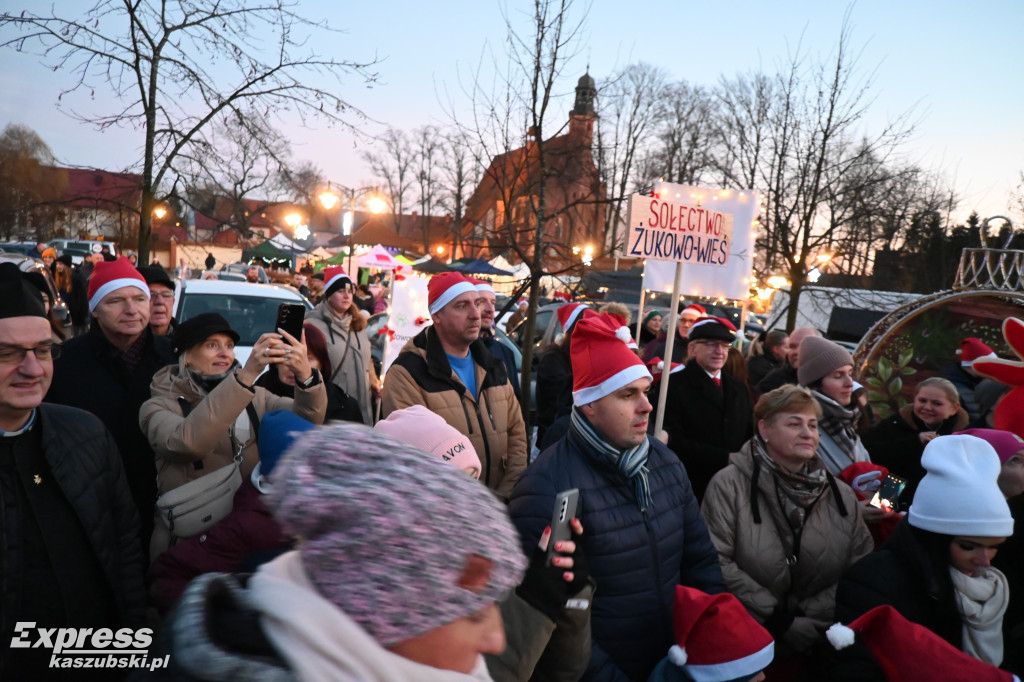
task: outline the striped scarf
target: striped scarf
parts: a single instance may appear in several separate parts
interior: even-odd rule
[[[645,512],[653,503],[648,478],[648,469],[647,464],[650,444],[646,437],[641,444],[630,449],[620,450],[605,441],[598,433],[578,408],[573,406],[570,419],[570,433],[584,445],[584,452],[597,461],[609,463],[633,483],[635,499],[641,512]]]

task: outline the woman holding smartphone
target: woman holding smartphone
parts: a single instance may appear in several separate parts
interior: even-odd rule
[[[1013,518],[997,483],[1001,463],[993,447],[981,439],[965,435],[935,437],[925,447],[922,462],[926,471],[907,516],[881,549],[853,565],[840,582],[837,592],[836,618],[844,624],[882,603],[891,605],[907,619],[924,626],[954,646],[980,660],[999,666],[1003,658],[1002,622],[1009,598],[1006,576],[990,565],[1000,544],[1013,533]],[[829,679],[863,679],[852,675],[858,668],[844,661]],[[869,669],[872,663],[866,662],[860,666]],[[908,650],[908,660],[912,660],[913,652]]]
[[[158,490],[162,494],[231,464],[236,453],[242,453],[241,472],[243,478],[249,477],[259,458],[257,444],[258,420],[264,413],[274,410],[288,410],[316,424],[323,423],[327,395],[318,373],[310,367],[305,347],[287,332],[262,334],[243,366],[235,358],[234,345],[240,338],[224,317],[216,313],[203,313],[181,323],[172,335],[172,347],[179,361],[157,372],[151,384],[151,397],[140,408],[140,425],[155,453],[158,475]],[[297,380],[295,399],[279,397],[253,383],[267,365],[285,364],[293,369]],[[165,549],[171,538],[164,525],[158,521],[151,546],[152,558]]]

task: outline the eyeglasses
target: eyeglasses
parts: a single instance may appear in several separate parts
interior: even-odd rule
[[[163,299],[169,301],[173,300],[175,293],[172,291],[151,291],[150,294],[152,298],[156,298]]]
[[[0,346],[0,363],[5,365],[20,364],[25,360],[28,352],[33,352],[37,361],[49,361],[60,357],[62,348],[62,344],[43,344],[35,347],[29,348],[17,346]]]
[[[693,343],[710,348],[716,348],[726,350],[732,345],[729,343],[724,341],[708,340],[700,340]]]

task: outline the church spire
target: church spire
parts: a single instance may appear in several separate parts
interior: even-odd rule
[[[596,85],[594,80],[589,74],[589,67],[587,71],[579,80],[576,89],[576,94],[574,107],[571,113],[574,115],[587,116],[592,116],[594,113],[594,103],[596,96]]]

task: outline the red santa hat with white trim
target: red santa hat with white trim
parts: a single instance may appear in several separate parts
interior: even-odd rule
[[[890,682],[931,682],[935,680],[970,680],[974,682],[1020,682],[1018,676],[981,661],[958,649],[928,629],[905,618],[890,605],[881,605],[870,610],[846,626],[836,623],[825,632],[829,641],[837,650],[850,646],[858,636],[866,645]]]
[[[611,314],[592,314],[583,316],[576,325],[571,339],[570,354],[574,377],[573,398],[575,405],[585,405],[607,396],[641,378],[652,378],[642,360],[627,345],[630,340],[629,331]]]
[[[103,261],[96,264],[89,282],[88,291],[89,308],[90,312],[94,311],[104,297],[118,289],[126,287],[136,287],[148,298],[150,297],[149,288],[143,276],[127,258],[120,257],[111,261]]]
[[[568,303],[559,307],[556,312],[560,323],[562,327],[563,332],[569,330],[583,312],[587,310],[592,310],[586,304],[578,303]]]
[[[628,338],[627,345],[630,349],[635,351],[638,350],[638,345],[633,337],[628,325],[626,318],[616,313],[607,313],[621,327],[615,333],[622,338]]]
[[[695,303],[691,303],[683,308],[680,312],[680,314],[687,312],[692,312],[696,313],[700,316],[706,316],[707,314],[706,309],[702,305]]]
[[[726,680],[750,679],[766,668],[774,659],[774,641],[766,629],[754,620],[735,596],[728,592],[712,595],[677,584],[673,619],[676,644],[668,652],[669,661],[682,668],[693,682],[722,682]]]
[[[652,384],[659,382],[664,372],[665,362],[660,358],[656,357],[647,363],[648,368],[652,375]],[[668,374],[673,374],[677,373],[685,368],[685,363],[673,362]]]
[[[996,358],[997,356],[991,348],[976,337],[967,337],[961,343],[956,353],[960,360],[960,364],[964,367],[972,367],[974,361],[983,358]]]
[[[491,283],[487,281],[475,278],[470,278],[470,280],[474,285],[478,292],[487,292],[493,294],[497,294],[493,287]]]
[[[433,276],[428,283],[428,307],[431,315],[436,314],[458,296],[464,293],[477,291],[474,282],[459,272],[447,272]]]
[[[324,269],[324,298],[328,298],[338,291],[344,288],[353,288],[353,282],[342,266],[330,266]]]

